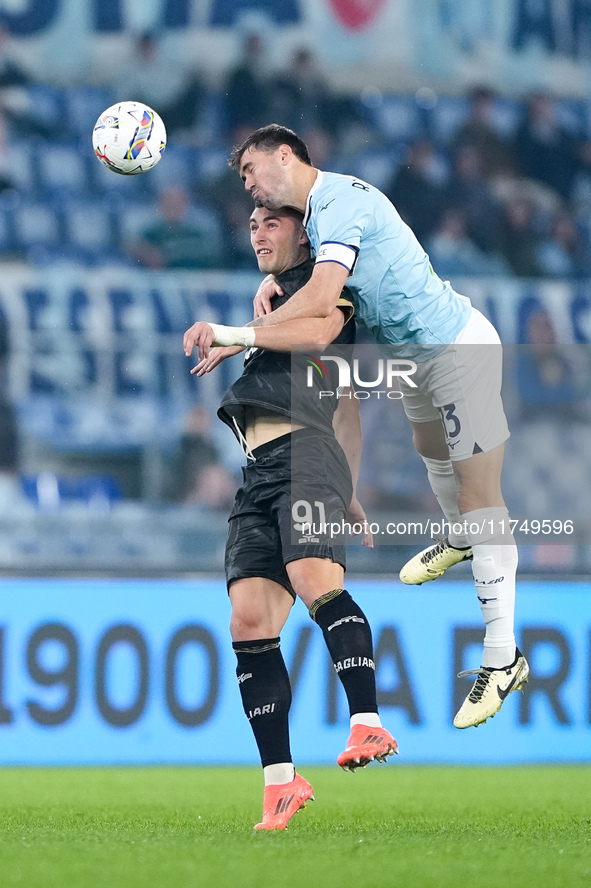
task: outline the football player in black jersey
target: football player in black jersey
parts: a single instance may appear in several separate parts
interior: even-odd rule
[[[266,338],[247,352],[243,373],[224,395],[217,415],[233,429],[248,458],[230,518],[225,567],[232,612],[230,628],[237,660],[237,674],[243,705],[259,748],[265,781],[263,820],[255,829],[284,829],[291,817],[313,797],[311,785],[294,771],[290,750],[288,720],[291,697],[289,678],[280,648],[280,634],[296,596],[300,597],[321,629],[349,703],[351,732],[347,746],[336,761],[347,771],[397,752],[396,740],[381,725],[377,707],[372,635],[366,616],[344,588],[345,548],[328,538],[294,536],[297,503],[322,503],[327,522],[365,521],[365,515],[353,493],[362,445],[357,402],[353,397],[323,398],[306,414],[292,410],[291,344],[350,344],[354,342],[353,308],[345,292],[330,316],[257,329]],[[287,208],[273,211],[258,206],[251,215],[251,241],[260,270],[275,275],[283,292],[274,297],[273,310],[286,301],[311,277],[313,263],[300,212]],[[234,346],[213,348],[192,371],[199,376],[241,349]],[[210,325],[200,321],[185,333],[184,345],[187,355],[203,338],[211,337]],[[364,544],[372,545],[371,534],[365,534]]]

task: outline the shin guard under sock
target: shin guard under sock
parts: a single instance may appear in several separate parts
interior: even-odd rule
[[[346,590],[336,589],[316,600],[310,608],[310,615],[321,628],[334,665],[347,697],[350,715],[360,712],[378,712],[376,693],[375,668],[371,630],[365,615]]]
[[[279,645],[280,638],[274,638],[232,643],[237,659],[237,676],[245,714],[249,720],[259,751],[263,767],[274,764],[291,762],[289,735],[288,715],[291,703],[291,687],[289,677]]]
[[[516,571],[518,560],[517,549],[510,527],[508,510],[503,507],[491,507],[469,512],[462,516],[468,527],[473,554],[472,569],[480,606],[486,629],[482,665],[494,668],[501,668],[512,663],[515,653],[514,619]]]
[[[469,543],[463,530],[463,520],[458,508],[458,485],[451,460],[438,460],[422,457],[427,469],[429,483],[434,494],[438,501],[449,527],[446,535],[451,546],[461,549],[469,547]]]

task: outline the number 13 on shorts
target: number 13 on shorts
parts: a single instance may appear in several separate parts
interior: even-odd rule
[[[449,447],[452,449],[458,441],[454,441],[460,433],[461,429],[461,425],[460,420],[456,414],[456,403],[451,403],[438,408],[441,416],[445,431],[446,439]]]

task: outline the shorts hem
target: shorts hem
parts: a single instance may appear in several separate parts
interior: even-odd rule
[[[346,571],[346,561],[344,557],[342,559],[335,555],[333,551],[325,554],[305,552],[292,554],[284,561],[285,565],[295,561],[302,560],[309,558],[324,558],[332,561],[333,563],[338,564]]]
[[[230,577],[226,579],[226,585],[228,593],[230,585],[237,580],[253,578],[259,578],[271,580],[286,589],[291,596],[295,599],[297,597],[295,591],[292,586],[287,584],[284,578],[274,575],[266,574],[259,571],[257,572],[249,572],[243,571],[237,574],[234,574]]]
[[[498,440],[497,442],[482,448],[481,448],[479,452],[487,453],[490,452],[508,440],[510,436],[510,432],[508,432],[507,435]],[[458,461],[463,461],[476,454],[472,452],[466,456],[459,454],[450,454],[450,459],[452,463]]]

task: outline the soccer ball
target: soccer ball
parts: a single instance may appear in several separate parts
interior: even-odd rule
[[[159,162],[166,147],[166,129],[160,117],[153,109],[142,103],[130,101],[125,101],[113,105],[105,110],[99,117],[94,127],[92,135],[93,148],[98,159],[111,171],[124,175],[134,175],[145,172],[152,168]]]

